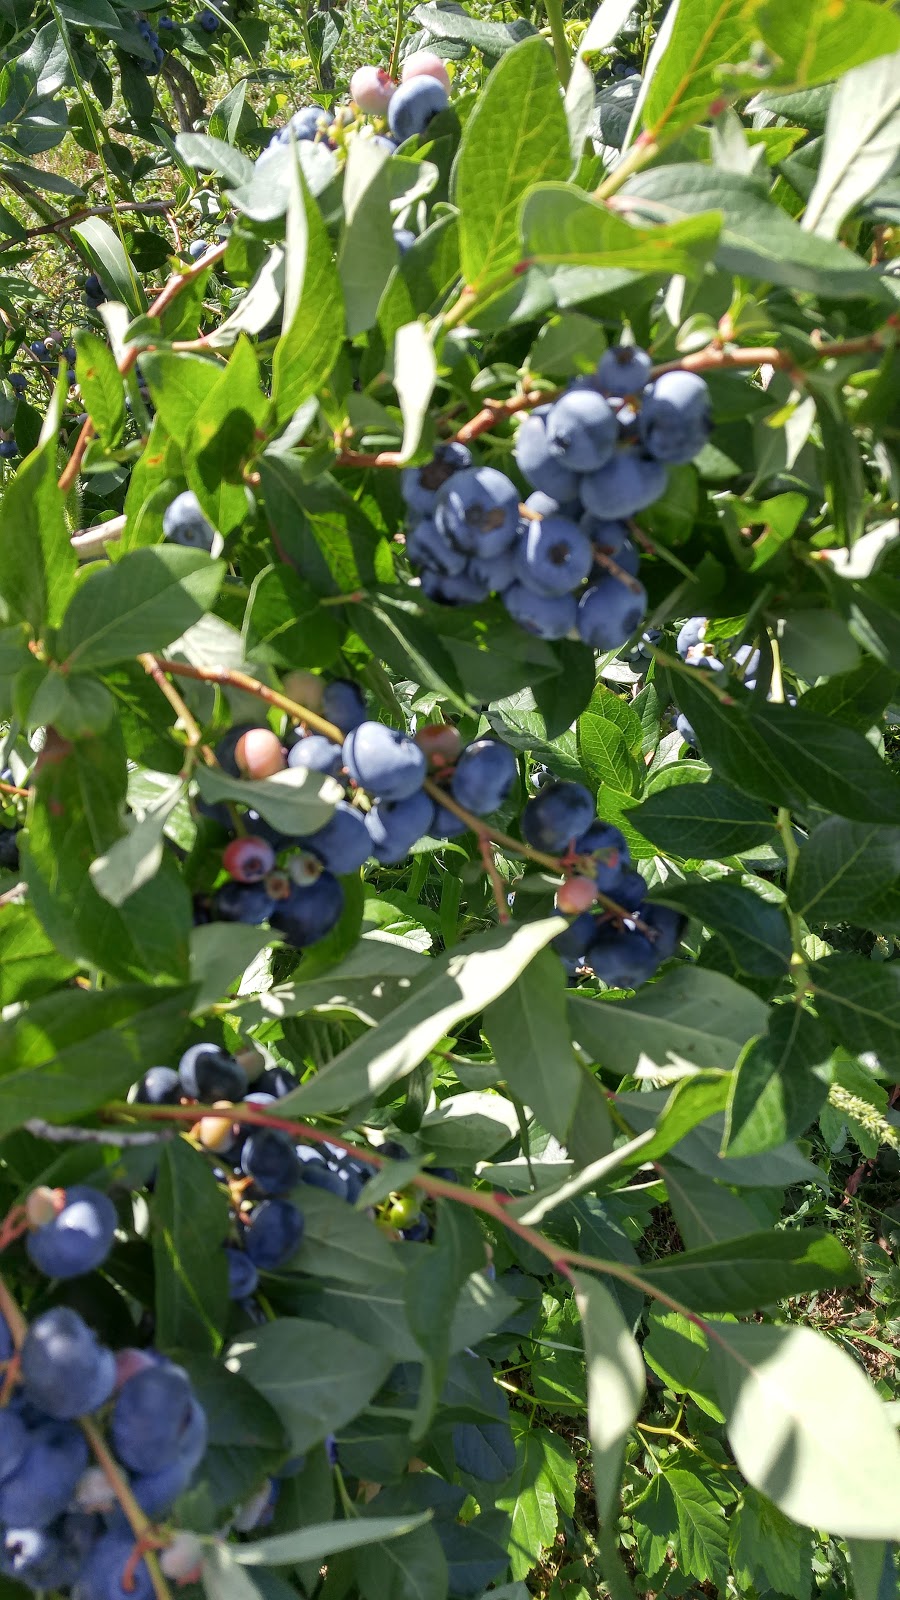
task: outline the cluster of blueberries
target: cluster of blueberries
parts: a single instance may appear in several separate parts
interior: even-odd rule
[[[628,519],[657,500],[665,490],[668,466],[687,462],[700,450],[710,431],[709,395],[704,379],[686,371],[670,371],[650,383],[651,359],[645,351],[621,345],[606,352],[593,375],[575,381],[557,401],[536,408],[519,426],[515,446],[516,462],[533,491],[522,505],[514,482],[497,468],[473,466],[468,448],[456,442],[441,446],[429,465],[404,470],[401,489],[414,521],[406,537],[407,556],[420,571],[423,592],[445,604],[477,603],[497,592],[510,615],[529,632],[548,640],[576,636],[596,650],[618,650],[636,629],[646,612],[646,592],[636,577],[640,558],[629,533]]]
[[[103,1470],[90,1466],[87,1438],[76,1420],[101,1412],[107,1442],[139,1506],[153,1521],[164,1515],[190,1482],[207,1448],[207,1420],[185,1371],[152,1349],[108,1350],[75,1310],[62,1304],[39,1315],[28,1327],[16,1367],[17,1386],[0,1415],[0,1572],[36,1591],[75,1587],[80,1600],[121,1600],[129,1590],[136,1600],[152,1600],[152,1582],[144,1561],[134,1561],[134,1536]],[[29,1198],[27,1252],[38,1269],[55,1279],[70,1279],[99,1267],[113,1245],[116,1212],[108,1196],[84,1184],[64,1190],[36,1190]],[[16,1354],[9,1326],[0,1318],[0,1360],[10,1362]]]
[[[313,833],[291,836],[278,832],[251,810],[246,821],[253,832],[231,840],[222,857],[229,878],[213,895],[208,910],[213,919],[269,924],[299,949],[325,936],[340,918],[344,900],[340,877],[357,872],[369,858],[387,866],[402,861],[421,838],[450,838],[466,831],[467,823],[427,793],[423,786],[429,774],[459,806],[481,817],[497,810],[508,796],[517,777],[516,758],[510,748],[494,738],[479,738],[462,748],[459,732],[448,724],[425,725],[412,737],[370,719],[358,685],[343,678],[326,683],[312,674],[302,674],[303,703],[343,731],[343,744],[317,733],[298,733],[288,749],[270,728],[239,724],[227,732],[216,748],[218,764],[233,775],[260,779],[287,767],[303,768],[344,781],[372,799],[367,811],[347,798],[338,802],[329,822]],[[222,807],[213,807],[213,815],[229,827],[232,821]]]
[[[526,803],[521,820],[522,836],[533,848],[566,858],[576,866],[578,875],[569,878],[556,893],[557,912],[573,919],[552,943],[571,976],[586,970],[612,988],[637,988],[653,976],[662,962],[676,953],[684,926],[684,917],[666,906],[647,900],[647,881],[632,865],[627,843],[620,829],[596,816],[593,797],[582,784],[551,779]],[[598,893],[615,902],[620,911],[591,910]]]
[[[148,76],[154,76],[158,74],[165,60],[165,51],[161,45],[157,34],[145,17],[140,17],[136,24],[136,30],[152,52],[152,59],[143,56],[132,58],[140,69]]]
[[[62,354],[68,364],[67,379],[70,387],[76,385],[77,377],[75,369],[76,351],[74,346],[66,343],[64,335],[57,329],[53,329],[42,339],[32,342],[29,348],[36,361],[46,369],[55,369]],[[18,445],[10,430],[0,430],[0,459],[13,460],[19,456]],[[9,382],[17,398],[24,396],[28,387],[28,376],[25,371],[9,371]]]
[[[730,653],[726,661],[716,654],[716,646],[704,639],[708,618],[700,615],[688,619],[680,628],[676,641],[677,652],[686,663],[712,672],[737,671],[746,690],[753,691],[756,687],[761,652],[749,644],[741,645]],[[696,733],[685,715],[678,711],[673,725],[686,743],[696,748],[698,744]],[[785,698],[787,704],[796,704],[796,696],[788,693]],[[730,641],[719,641],[727,645]]]

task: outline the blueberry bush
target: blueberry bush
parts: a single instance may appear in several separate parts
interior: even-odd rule
[[[83,1600],[169,1600],[174,1585],[211,1600],[623,1600],[640,1595],[890,1599],[898,1580],[900,1445],[889,1367],[900,1333],[900,776],[900,267],[900,19],[878,0],[603,2],[594,16],[430,3],[373,16],[384,58],[353,55],[351,13],[245,4],[132,8],[113,0],[0,1],[0,608],[0,1600],[51,1590]],[[270,53],[288,26],[302,45],[312,100]],[[869,1192],[878,1245],[840,1224]]]

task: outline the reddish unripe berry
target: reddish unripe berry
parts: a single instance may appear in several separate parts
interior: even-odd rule
[[[404,83],[417,76],[427,76],[436,79],[449,94],[450,88],[450,79],[444,61],[435,53],[426,49],[411,54],[403,63],[401,76]]]
[[[120,1388],[133,1376],[151,1366],[155,1365],[154,1358],[144,1350],[132,1347],[126,1347],[117,1351],[115,1356],[116,1366],[116,1389]]]
[[[197,1126],[197,1135],[201,1144],[206,1148],[212,1150],[219,1150],[231,1143],[233,1136],[233,1125],[230,1118],[209,1116],[201,1119]]]
[[[309,710],[317,712],[321,710],[324,685],[322,679],[312,672],[303,670],[296,670],[288,673],[283,680],[284,693],[288,697]]]
[[[286,767],[286,757],[279,738],[271,729],[259,727],[248,730],[238,742],[235,751],[235,760],[242,774],[248,778],[257,780],[273,775]]]
[[[223,854],[223,867],[236,882],[248,884],[260,882],[273,867],[275,863],[275,853],[268,841],[251,836],[234,839],[226,848]]]
[[[385,70],[372,66],[365,66],[358,69],[353,75],[350,82],[350,97],[362,111],[371,115],[383,115],[397,86],[395,80]]]
[[[26,1216],[30,1228],[35,1229],[43,1227],[59,1215],[66,1205],[66,1191],[61,1188],[53,1188],[43,1185],[35,1189],[28,1197],[25,1203]]]
[[[459,754],[461,746],[461,737],[457,728],[450,724],[442,724],[423,725],[415,734],[415,742],[425,753],[431,769],[437,771],[444,770],[454,764]]]
[[[556,895],[556,908],[567,915],[577,915],[591,909],[596,899],[596,886],[593,880],[583,877],[571,877],[561,886]]]

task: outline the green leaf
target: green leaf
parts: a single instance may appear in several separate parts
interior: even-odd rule
[[[885,1541],[864,1541],[850,1539],[848,1543],[856,1600],[891,1600],[896,1588],[896,1570],[892,1543]]]
[[[345,306],[347,334],[352,337],[373,327],[382,293],[397,260],[397,248],[392,232],[385,154],[365,141],[355,140],[350,147],[344,173],[343,197],[344,219],[337,259]]]
[[[222,374],[221,365],[207,358],[185,352],[158,350],[141,354],[140,371],[145,378],[159,419],[167,434],[178,440],[185,439],[201,405],[214,390]]]
[[[680,1568],[702,1582],[709,1581],[721,1589],[725,1587],[729,1571],[728,1546],[728,1526],[723,1507],[700,1477],[685,1468],[671,1468],[666,1471],[667,1482],[675,1502],[678,1529],[677,1550]]]
[[[195,1480],[195,1489],[216,1508],[230,1508],[256,1493],[263,1477],[284,1463],[287,1447],[286,1436],[278,1416],[258,1392],[237,1375],[228,1371],[217,1356],[179,1348],[172,1357],[187,1370],[196,1395],[206,1412],[208,1425],[208,1448]]]
[[[73,225],[70,231],[79,241],[93,271],[97,273],[111,298],[123,302],[132,317],[137,318],[147,311],[147,300],[142,285],[116,232],[100,217],[92,216]]]
[[[274,352],[272,396],[279,422],[286,421],[310,394],[315,394],[328,379],[340,352],[344,336],[344,306],[342,289],[322,215],[305,182],[299,167],[294,164],[288,202],[285,271],[284,329]]]
[[[430,1512],[417,1516],[374,1516],[341,1522],[331,1522],[257,1540],[234,1549],[234,1559],[242,1566],[271,1566],[294,1565],[302,1561],[322,1562],[328,1557],[342,1551],[387,1540],[399,1539],[430,1521]]]
[[[24,618],[38,636],[45,625],[58,623],[74,586],[77,559],[70,545],[64,512],[64,498],[57,486],[57,440],[55,436],[44,441],[22,464],[14,477],[5,483],[0,510],[0,543],[3,551],[0,591],[14,618]]]
[[[686,1061],[699,1068],[731,1068],[747,1040],[765,1029],[768,1009],[755,995],[717,972],[686,966],[671,970],[632,999],[612,1004],[571,996],[568,1003],[573,1037],[601,1065],[622,1073],[633,1073],[642,1055],[659,1065]]]
[[[558,919],[550,918],[534,923],[499,927],[468,940],[460,951],[451,950],[433,962],[413,987],[409,996],[373,1032],[365,1034],[340,1053],[327,1067],[281,1102],[281,1110],[287,1114],[329,1111],[349,1106],[382,1092],[386,1087],[411,1073],[456,1023],[478,1012],[505,990],[559,930]]]
[[[196,770],[197,785],[203,799],[211,803],[224,800],[255,809],[273,827],[289,835],[312,834],[330,820],[336,804],[343,796],[343,791],[334,779],[307,769],[288,768],[266,779],[250,780],[232,778],[220,768],[201,767]]]
[[[644,1359],[665,1385],[675,1393],[688,1395],[708,1415],[721,1423],[725,1419],[715,1398],[707,1338],[698,1324],[677,1312],[654,1306],[648,1316],[649,1333],[642,1346]]]
[[[827,82],[865,61],[897,50],[900,46],[900,19],[891,10],[869,0],[844,0],[839,8],[824,0],[815,0],[788,10],[777,0],[767,0],[755,14],[767,46],[781,59],[780,79],[796,88]]]
[[[807,920],[819,924],[849,921],[879,929],[885,926],[878,907],[890,898],[900,882],[900,829],[829,817],[815,828],[801,847],[789,888],[789,899],[796,912]]]
[[[739,1061],[732,1079],[723,1152],[736,1157],[774,1148],[805,1133],[818,1114],[827,1097],[832,1047],[824,1028],[811,1014],[795,1004],[783,1004],[771,1009],[767,1034],[751,1043]]]
[[[641,101],[641,116],[647,136],[657,143],[673,138],[679,130],[708,117],[711,104],[722,92],[722,67],[747,60],[752,42],[759,37],[752,8],[742,0],[721,0],[712,8],[703,0],[681,0],[672,7],[654,48],[647,90]]]
[[[211,559],[206,553],[169,545],[162,545],[131,551],[128,560],[93,571],[80,586],[69,605],[62,622],[57,646],[59,658],[68,671],[85,671],[129,659],[142,652],[158,650],[180,636],[212,607],[225,573],[225,562]]]
[[[453,1316],[461,1290],[472,1274],[485,1266],[485,1245],[476,1219],[448,1201],[439,1202],[436,1209],[435,1243],[420,1252],[405,1274],[404,1296],[408,1325],[422,1353],[424,1368],[418,1403],[410,1434],[413,1443],[421,1440],[430,1424],[445,1382],[450,1355],[450,1336]]]
[[[275,1409],[288,1433],[292,1452],[302,1453],[356,1415],[367,1403],[389,1372],[393,1358],[380,1348],[356,1338],[344,1330],[313,1321],[284,1317],[259,1328],[245,1331],[228,1349],[225,1363],[259,1390]]]
[[[229,1197],[216,1181],[207,1157],[180,1135],[165,1146],[161,1153],[153,1207],[153,1248],[155,1291],[156,1338],[163,1349],[217,1350],[228,1301],[228,1272],[223,1246],[229,1230]]]
[[[231,143],[210,134],[181,131],[176,135],[175,144],[180,155],[192,166],[200,170],[213,172],[234,186],[250,183],[255,175],[254,163]]]
[[[711,779],[703,783],[685,782],[674,783],[653,793],[627,812],[628,822],[664,853],[687,859],[716,859],[739,854],[772,841],[775,823],[770,809],[722,781]]]
[[[730,1189],[698,1172],[674,1164],[658,1168],[666,1184],[669,1201],[685,1245],[689,1249],[755,1232],[759,1220],[744,1200],[732,1193]]]
[[[6,1133],[28,1121],[38,1109],[47,1120],[64,1123],[85,1115],[123,1093],[147,1068],[172,1056],[187,1022],[191,991],[183,988],[125,985],[105,991],[63,990],[38,999],[14,1017],[0,1023],[0,1133]]]
[[[165,825],[171,813],[184,796],[185,786],[179,777],[162,790],[130,832],[115,842],[107,852],[92,862],[90,872],[95,888],[109,904],[119,907],[158,872],[163,857]]]
[[[412,14],[415,20],[435,38],[457,42],[478,49],[491,58],[498,57],[535,32],[533,25],[520,17],[509,23],[490,22],[471,17],[462,9],[448,8],[436,3],[425,3],[415,7]]]
[[[395,335],[394,350],[394,384],[400,404],[404,427],[400,456],[402,460],[409,460],[418,449],[437,376],[437,366],[433,343],[424,324],[415,320],[400,327]]]
[[[400,1540],[375,1541],[357,1558],[356,1567],[360,1583],[360,1592],[369,1600],[445,1600],[448,1580],[447,1562],[435,1529],[431,1526],[420,1526]]]
[[[633,225],[573,187],[557,183],[543,183],[529,190],[522,209],[523,252],[538,266],[555,269],[551,276],[560,305],[573,302],[580,297],[582,284],[592,293],[592,282],[583,269],[602,269],[610,273],[609,289],[629,281],[631,273],[667,276],[678,272],[693,278],[704,269],[715,251],[719,235],[720,219],[711,208],[693,207],[696,213],[708,208],[710,215],[693,215],[668,227],[639,227]],[[612,280],[612,273],[630,275]]]
[[[553,1489],[544,1472],[544,1454],[541,1441],[533,1431],[522,1433],[517,1441],[517,1462],[515,1471],[496,1499],[497,1508],[507,1512],[510,1519],[509,1546],[510,1566],[514,1579],[524,1578],[535,1566],[544,1550],[554,1541],[558,1523],[558,1512]]]
[[[601,1524],[614,1515],[619,1492],[626,1440],[642,1406],[646,1388],[643,1359],[636,1341],[627,1326],[619,1306],[602,1282],[580,1272],[575,1274],[575,1295],[581,1317],[588,1377],[588,1420],[597,1505]]]
[[[884,55],[847,73],[838,81],[829,109],[824,146],[816,182],[804,214],[802,227],[821,236],[835,238],[844,219],[875,188],[894,165],[900,143],[900,54]]]
[[[546,41],[536,37],[525,40],[504,55],[493,70],[466,124],[454,171],[454,197],[459,210],[461,268],[465,284],[479,291],[519,259],[518,215],[521,202],[533,185],[547,179],[565,181],[571,168],[568,128],[552,51]],[[488,149],[492,159],[484,161]]]
[[[34,999],[72,976],[77,966],[59,953],[29,905],[12,903],[5,906],[0,924],[0,1008],[15,1002]]]
[[[810,970],[818,1014],[837,1039],[854,1055],[870,1050],[883,1058],[886,1069],[893,1071],[900,1034],[900,970],[892,964],[877,964],[861,956],[836,953],[815,963]]]
[[[107,448],[115,448],[120,442],[125,428],[126,416],[124,385],[114,357],[108,345],[95,335],[84,329],[79,329],[74,337],[77,354],[77,375],[82,397],[97,434]]]
[[[693,1309],[709,1312],[750,1310],[774,1304],[777,1300],[858,1281],[858,1271],[847,1251],[835,1236],[813,1227],[793,1230],[756,1233],[667,1257],[642,1266],[642,1276],[653,1290],[658,1288]]]
[[[742,1589],[772,1590],[796,1600],[809,1600],[812,1586],[812,1543],[810,1535],[785,1516],[763,1495],[750,1488],[746,1488],[729,1523],[729,1554],[736,1582]],[[877,1596],[865,1597],[860,1595],[859,1600],[877,1600]]]
[[[771,282],[797,292],[805,291],[835,298],[885,299],[886,290],[865,261],[840,244],[807,234],[788,214],[770,201],[764,179],[693,163],[667,164],[634,176],[624,186],[617,204],[635,213],[637,218],[672,226],[694,217],[705,218],[716,212],[722,228],[714,259],[719,268],[734,275]]]
[[[795,1522],[846,1537],[896,1540],[900,1535],[900,1514],[895,1487],[900,1475],[900,1443],[885,1406],[854,1359],[832,1341],[806,1327],[751,1324],[709,1326],[708,1331],[720,1399],[727,1418],[728,1436],[738,1465],[748,1482]],[[847,1453],[848,1439],[866,1438],[866,1451]]]
[[[220,1000],[237,978],[241,976],[265,946],[276,938],[270,930],[244,924],[209,923],[193,927],[190,936],[190,971],[197,988],[193,1009],[194,1014],[200,1014]]]
[[[340,647],[341,631],[334,608],[321,607],[319,596],[299,574],[283,563],[263,568],[253,581],[245,612],[243,633],[247,655],[254,663],[267,662],[283,667],[323,668],[333,663]]]
[[[483,1025],[497,1061],[498,1070],[514,1094],[533,1110],[540,1124],[565,1143],[580,1092],[581,1076],[571,1043],[566,1016],[566,977],[561,963],[552,951],[541,951],[518,980],[487,1009]]]
[[[667,884],[654,892],[654,897],[699,920],[719,934],[725,943],[737,968],[753,977],[779,976],[785,972],[791,957],[791,940],[788,922],[781,908],[763,900],[759,895],[732,877],[709,879],[692,877],[680,883]]]
[[[636,759],[641,747],[639,738],[636,753],[625,730],[615,722],[600,715],[594,715],[590,708],[578,720],[577,731],[579,759],[586,773],[598,789],[604,782],[624,795],[633,795],[639,792],[643,782],[643,764]]]
[[[788,1144],[760,1154],[735,1158],[723,1156],[721,1150],[725,1121],[724,1111],[707,1116],[682,1137],[674,1147],[674,1154],[678,1161],[716,1181],[741,1187],[780,1188],[795,1182],[821,1183],[821,1172],[794,1145]],[[653,1127],[669,1098],[664,1090],[640,1093],[619,1092],[616,1106],[632,1127],[640,1131]],[[676,1100],[671,1112],[678,1113],[680,1109]],[[727,1091],[728,1079],[724,1076],[721,1080]],[[689,1097],[685,1109],[691,1109]]]
[[[384,1232],[376,1226],[371,1217],[353,1208],[339,1197],[311,1186],[304,1186],[301,1201],[305,1224],[302,1242],[291,1263],[292,1269],[317,1277],[364,1285],[373,1285],[391,1278],[403,1278],[402,1267]]]

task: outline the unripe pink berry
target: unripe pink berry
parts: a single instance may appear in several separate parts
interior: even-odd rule
[[[576,915],[591,909],[596,899],[596,886],[593,880],[583,877],[571,877],[561,886],[556,895],[556,908],[567,915]]]
[[[286,757],[279,738],[271,729],[259,727],[248,730],[238,741],[235,751],[235,759],[242,774],[251,779],[260,779],[273,775],[286,767]]]
[[[415,742],[426,754],[430,767],[434,770],[442,770],[454,764],[461,748],[461,737],[457,728],[451,724],[441,724],[424,725],[415,733]]]
[[[450,79],[444,62],[435,52],[423,50],[412,54],[403,62],[401,76],[404,83],[417,76],[427,76],[435,78],[449,94],[450,90]]]
[[[233,879],[241,883],[250,884],[260,882],[275,864],[275,853],[268,841],[250,836],[232,840],[223,853],[223,867]]]
[[[153,1357],[143,1350],[132,1347],[125,1347],[116,1352],[116,1389],[121,1388],[131,1377],[147,1368],[156,1364]]]
[[[385,70],[371,66],[365,66],[358,69],[351,78],[350,87],[351,98],[362,112],[372,115],[384,115],[397,85],[394,79]]]
[[[66,1193],[64,1189],[42,1185],[30,1193],[25,1203],[26,1216],[30,1228],[35,1229],[41,1228],[54,1219],[64,1209],[66,1202]]]

